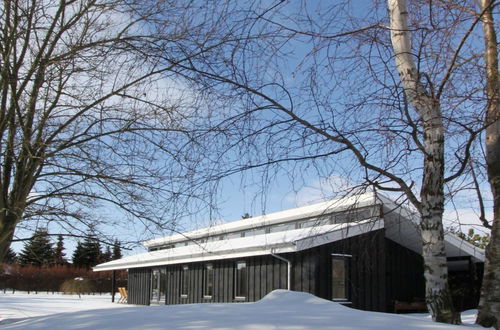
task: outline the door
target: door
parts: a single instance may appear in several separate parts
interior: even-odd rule
[[[162,268],[157,269],[153,269],[151,275],[151,304],[164,304],[166,296],[166,269]]]
[[[331,269],[331,285],[332,283],[331,299],[343,303],[349,303],[350,298],[349,281],[349,261],[352,256],[343,254],[332,254]]]

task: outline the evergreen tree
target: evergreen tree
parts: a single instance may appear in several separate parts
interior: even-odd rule
[[[84,261],[83,258],[84,252],[82,243],[79,241],[78,240],[77,245],[73,253],[72,258],[73,265],[76,267],[84,267],[83,265]]]
[[[99,263],[102,263],[107,262],[112,260],[112,254],[111,249],[109,245],[107,245],[106,248],[105,252],[101,254],[99,261]]]
[[[67,264],[67,261],[65,257],[66,253],[62,252],[65,250],[64,245],[64,239],[62,235],[58,235],[58,239],[54,251],[54,264],[59,265],[63,265]]]
[[[18,258],[17,255],[14,250],[11,249],[13,248],[9,248],[7,252],[5,257],[4,258],[4,263],[8,264],[12,264],[16,263]]]
[[[87,268],[87,269],[92,267],[99,263],[101,256],[101,251],[99,242],[96,237],[96,236],[92,234],[88,234],[85,239],[83,243],[79,242],[74,252],[73,257],[73,263],[75,266]]]
[[[450,231],[462,239],[467,241],[472,244],[482,249],[485,249],[491,238],[489,234],[479,234],[475,233],[474,229],[470,228],[466,234],[462,232],[458,229],[452,228],[450,228]]]
[[[117,240],[116,239],[113,245],[113,252],[111,260],[115,260],[120,259],[122,258],[121,245],[121,243]]]
[[[48,233],[46,229],[38,229],[35,233],[29,242],[25,244],[19,256],[19,263],[22,265],[27,265],[44,266],[53,263],[54,253],[49,237]]]
[[[87,268],[89,268],[98,264],[102,254],[99,242],[95,236],[91,236],[87,237],[83,244],[86,252]]]

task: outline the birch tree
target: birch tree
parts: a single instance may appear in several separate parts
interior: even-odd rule
[[[500,135],[500,100],[498,58],[497,41],[493,12],[496,4],[494,0],[483,0],[480,7],[482,15],[482,22],[484,34],[485,46],[486,78],[486,85],[487,105],[485,121],[486,131],[486,158],[488,177],[493,195],[493,219],[491,227],[491,239],[486,248],[486,257],[485,268],[477,321],[481,326],[500,328],[499,316],[500,312]]]
[[[447,281],[448,275],[446,253],[444,243],[443,217],[444,207],[444,129],[439,98],[431,96],[421,81],[421,77],[415,64],[408,23],[408,9],[405,0],[388,0],[388,7],[390,22],[391,38],[394,51],[397,71],[402,83],[408,101],[413,107],[422,121],[423,133],[423,146],[424,160],[422,185],[420,193],[421,233],[423,243],[424,273],[426,281],[426,301],[434,321],[457,324],[461,322],[459,314],[454,310],[453,304]]]

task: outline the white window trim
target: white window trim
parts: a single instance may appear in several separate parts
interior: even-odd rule
[[[348,254],[340,254],[332,253],[331,255],[332,257],[347,258],[352,258],[352,255]]]

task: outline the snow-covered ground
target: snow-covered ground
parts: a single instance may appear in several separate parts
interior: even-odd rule
[[[304,293],[278,290],[270,293],[260,301],[255,303],[213,304],[199,304],[164,306],[136,306],[112,303],[109,296],[82,296],[42,294],[30,295],[24,293],[6,294],[0,293],[0,328],[5,329],[190,329],[294,329],[385,329],[461,329],[474,327],[474,311],[466,312],[462,315],[465,326],[454,326],[430,322],[429,316],[424,314],[400,315],[359,311]]]

